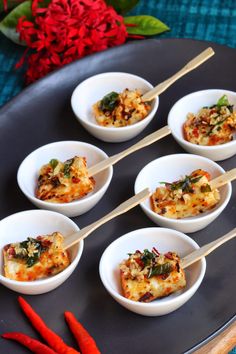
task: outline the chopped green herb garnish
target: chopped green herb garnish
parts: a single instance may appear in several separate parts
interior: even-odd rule
[[[216,105],[219,107],[225,106],[229,106],[230,104],[228,100],[228,97],[225,95],[223,95],[218,101]]]
[[[23,250],[23,248],[26,249],[27,249],[28,245],[29,238],[25,241],[20,242],[19,247],[20,245],[20,249],[21,247]]]
[[[226,118],[223,119],[215,124],[214,126],[218,126],[225,122]]]
[[[150,269],[148,276],[148,278],[152,278],[150,277],[157,275],[162,275],[170,273],[173,270],[172,265],[172,264],[168,262],[167,262],[163,264],[160,264],[151,268]]]
[[[49,163],[54,170],[58,164],[59,161],[56,159],[51,159]]]
[[[64,176],[68,178],[70,177],[70,168],[74,161],[73,157],[72,159],[67,160],[64,164],[64,169],[63,173],[64,171]]]
[[[206,135],[209,136],[213,134],[213,131],[214,127],[212,128],[208,131]]]
[[[20,242],[19,245],[21,251],[16,254],[15,257],[26,261],[27,267],[31,267],[39,260],[41,253],[45,251],[48,248],[43,246],[41,242],[33,238],[28,237],[27,240]]]
[[[200,189],[202,193],[204,193],[211,192],[211,188],[209,184],[205,184],[207,185],[202,185]]]
[[[193,183],[193,184],[198,182],[202,177],[203,176],[198,176],[194,178],[190,178],[191,183]]]
[[[213,134],[214,134],[214,130],[215,128],[218,132],[219,131],[221,130],[221,126],[225,121],[227,118],[227,117],[218,122],[214,124],[212,128],[210,129],[206,135],[209,136]]]
[[[35,254],[33,257],[28,257],[27,261],[26,264],[27,262],[27,267],[29,268],[33,266],[36,262],[38,262],[40,256],[39,253],[40,252],[36,253]]]
[[[156,255],[152,252],[151,252],[147,249],[146,248],[143,252],[142,257],[141,255],[141,259],[144,264],[144,266],[146,266],[150,264],[153,259],[155,259]]]
[[[186,175],[184,179],[176,182],[171,183],[167,182],[159,182],[160,184],[164,184],[168,187],[173,191],[180,189],[181,189],[185,192],[189,192],[189,193],[193,192],[192,188],[192,184],[196,183],[203,177],[201,176],[194,177],[188,176]]]
[[[103,97],[100,103],[100,109],[103,111],[108,111],[112,112],[117,105],[118,105],[119,101],[119,94],[113,91],[109,93]]]

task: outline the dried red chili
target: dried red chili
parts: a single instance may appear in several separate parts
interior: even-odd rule
[[[158,256],[160,256],[160,252],[154,247],[153,246],[152,251]]]
[[[146,292],[144,295],[139,298],[139,302],[145,302],[154,296],[150,293],[152,292]]]
[[[165,257],[171,260],[175,259],[173,257],[173,256],[172,252],[168,252],[164,254]]]

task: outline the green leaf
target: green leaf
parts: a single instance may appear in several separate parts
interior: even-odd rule
[[[162,275],[170,273],[173,269],[172,264],[169,262],[167,262],[163,264],[159,264],[151,268],[148,275],[148,278],[150,278],[156,275]]]
[[[31,1],[25,1],[10,12],[0,23],[0,31],[8,38],[14,42],[18,44],[25,45],[25,43],[24,42],[19,40],[19,35],[16,31],[16,27],[19,19],[20,17],[25,16],[28,20],[32,20],[31,3]]]
[[[71,177],[70,176],[70,168],[72,165],[74,161],[74,158],[70,159],[66,161],[65,160],[64,167],[64,176],[67,178]]]
[[[106,0],[107,5],[109,5],[113,7],[119,14],[124,14],[129,11],[134,7],[135,7],[139,0]]]
[[[119,103],[119,94],[113,91],[112,91],[102,98],[100,105],[100,109],[103,111],[108,111],[112,112]]]
[[[137,25],[132,27],[127,27],[127,32],[130,34],[139,35],[143,35],[147,36],[152,35],[156,35],[164,32],[170,30],[170,28],[165,24],[158,19],[152,16],[146,15],[141,15],[137,16],[129,16],[124,18],[125,25],[126,24],[132,24]]]
[[[153,259],[155,259],[155,255],[156,256],[153,252],[151,252],[147,249],[146,248],[143,252],[142,257],[141,255],[141,259],[144,264],[144,266],[146,266],[150,264]]]
[[[49,163],[53,169],[54,170],[58,164],[60,162],[56,159],[51,159]]]
[[[224,95],[218,100],[217,105],[218,107],[227,106],[229,106],[230,105],[228,99],[229,98],[225,95]]]
[[[208,184],[204,184],[206,185],[202,185],[200,188],[201,192],[203,193],[207,193],[212,191],[211,186]]]

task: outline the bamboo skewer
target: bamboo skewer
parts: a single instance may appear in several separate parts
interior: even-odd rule
[[[197,261],[206,256],[220,246],[226,242],[230,240],[236,236],[236,228],[233,229],[233,230],[221,237],[213,241],[194,251],[185,257],[181,259],[181,265],[183,269],[186,268]]]
[[[224,185],[229,182],[234,181],[232,180],[236,179],[236,168],[234,168],[230,170],[217,177],[210,181],[210,185],[212,189],[215,189],[220,187]]]
[[[225,235],[212,242],[207,244],[199,249],[196,250],[182,259],[181,262],[182,267],[185,268],[189,266],[202,258],[206,256],[224,243],[228,241],[236,236],[236,228],[235,228]],[[236,179],[236,168],[234,168],[217,177],[210,181],[210,185],[212,189],[218,188],[230,182],[235,179]]]
[[[64,248],[66,249],[72,246],[88,236],[95,230],[102,225],[115,217],[124,213],[136,206],[149,197],[151,193],[148,188],[146,188],[121,204],[112,211],[100,219],[91,224],[77,232],[65,238],[64,243]],[[233,230],[234,234],[226,235],[218,240],[217,245],[216,242],[210,244],[205,246],[206,250],[205,249],[199,254],[200,250],[194,251],[194,254],[198,254],[198,259],[196,259],[190,263],[189,259],[190,255],[184,258],[182,261],[185,267],[191,264],[202,257],[211,252],[217,247],[218,247],[223,243],[227,241],[231,238],[235,237],[236,233],[236,229]],[[211,188],[218,188],[232,180],[236,178],[236,168],[235,168],[217,177],[210,182]],[[212,248],[208,248],[209,245]],[[207,251],[208,253],[203,253]]]
[[[170,134],[171,132],[170,128],[168,126],[164,126],[164,127],[147,136],[135,144],[125,150],[106,159],[89,168],[88,169],[88,174],[89,176],[93,176],[107,168],[112,165],[113,165],[128,155],[159,140],[164,137]]]
[[[159,130],[149,135],[136,144],[132,146],[124,151],[113,156],[89,168],[88,171],[89,176],[93,176],[119,161],[126,156],[146,146],[147,146],[171,133],[170,127],[166,126]],[[213,48],[209,47],[197,56],[190,61],[180,70],[174,75],[168,79],[158,85],[148,92],[143,95],[142,98],[145,101],[149,101],[151,100],[164,91],[171,85],[180,78],[189,72],[193,70],[214,55]]]
[[[100,219],[91,224],[86,227],[75,233],[70,235],[64,239],[64,249],[66,249],[72,246],[88,236],[95,230],[102,225],[115,217],[124,213],[133,208],[150,196],[150,192],[148,188],[144,189],[144,190],[130,198],[121,204],[112,211]]]
[[[180,70],[175,74],[163,82],[159,84],[151,90],[143,95],[142,98],[143,101],[150,101],[163,92],[170,86],[180,78],[189,72],[193,70],[199,66],[215,54],[213,48],[209,47],[197,56],[190,61]]]

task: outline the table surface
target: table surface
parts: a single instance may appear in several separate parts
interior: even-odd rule
[[[158,17],[162,21],[170,27],[170,31],[158,36],[158,38],[189,38],[210,41],[231,47],[236,49],[236,38],[235,34],[236,28],[236,0],[159,0],[140,0],[139,4],[128,14],[135,15],[146,14]],[[17,94],[24,89],[24,73],[23,69],[17,70],[13,68],[24,52],[24,48],[13,43],[1,34],[0,35],[0,106],[4,105],[8,101]],[[231,353],[236,353],[236,348]]]
[[[235,0],[151,0],[140,0],[139,4],[129,13],[133,15],[147,14],[158,17],[162,21],[170,27],[170,31],[157,37],[159,38],[188,38],[211,41],[221,44],[236,48],[236,5]],[[1,89],[0,100],[0,106],[7,102],[24,88],[24,74],[23,70],[15,70],[14,68],[16,63],[20,58],[24,52],[24,48],[12,43],[0,33],[0,85]]]

